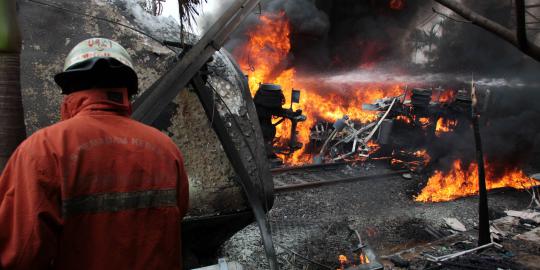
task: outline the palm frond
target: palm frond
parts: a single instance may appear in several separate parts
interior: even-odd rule
[[[196,24],[195,19],[199,14],[199,9],[202,5],[202,4],[207,2],[207,0],[178,0],[179,12],[181,28],[181,39],[183,43],[184,32],[187,27],[191,28]]]

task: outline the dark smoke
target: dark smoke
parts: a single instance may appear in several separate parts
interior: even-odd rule
[[[439,86],[455,89],[468,88],[468,81],[474,76],[479,82],[479,89],[489,89],[493,92],[489,110],[482,116],[482,136],[487,159],[496,163],[522,167],[531,166],[540,170],[540,136],[540,94],[539,63],[522,53],[516,48],[492,34],[469,23],[446,19],[432,12],[432,7],[458,20],[464,20],[432,1],[405,0],[405,7],[401,10],[390,9],[388,0],[272,0],[263,2],[262,12],[275,12],[284,11],[291,24],[291,52],[288,65],[295,67],[299,73],[321,77],[358,70],[372,70],[386,72],[390,75],[399,73],[426,79],[425,83],[419,82],[419,86],[428,87]],[[472,131],[467,123],[464,128],[426,145],[432,152],[435,166],[448,166],[457,157],[473,162],[475,156]],[[487,1],[462,0],[463,4],[507,27],[514,28],[514,20],[510,6],[512,1],[501,0]],[[226,46],[230,49],[239,48],[247,39],[246,32],[258,22],[258,15],[252,15]],[[418,49],[424,52],[424,61],[413,61],[413,56]],[[530,32],[530,39],[535,40],[534,32]],[[436,76],[437,81],[427,80]]]
[[[520,168],[532,171],[540,169],[540,126],[539,122],[540,116],[540,92],[536,89],[516,89],[501,88],[492,90],[492,98],[487,111],[481,114],[481,127],[482,143],[486,160],[500,168]],[[434,169],[448,169],[456,158],[462,159],[467,163],[475,161],[475,147],[470,118],[462,118],[461,129],[457,129],[452,133],[446,133],[428,145],[432,158]]]

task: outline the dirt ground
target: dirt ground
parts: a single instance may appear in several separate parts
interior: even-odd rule
[[[269,213],[276,248],[281,269],[335,269],[339,266],[338,259],[339,254],[350,254],[357,243],[357,239],[350,229],[357,230],[378,256],[387,255],[414,246],[436,240],[440,237],[448,234],[443,218],[457,218],[470,230],[474,230],[477,220],[477,197],[462,198],[451,202],[433,203],[421,203],[413,201],[413,196],[421,189],[422,181],[417,178],[408,180],[400,176],[389,177],[389,178],[327,186],[277,194],[274,206]],[[248,269],[265,269],[267,264],[260,240],[257,224],[252,224],[236,234],[222,247],[221,256],[241,263]],[[524,209],[530,203],[530,196],[526,191],[500,190],[490,193],[489,198],[490,213],[493,218],[499,218],[498,213],[508,209]],[[356,174],[368,173],[383,173],[391,171],[385,166],[376,165],[359,168],[354,168]],[[352,168],[341,168],[346,171]]]

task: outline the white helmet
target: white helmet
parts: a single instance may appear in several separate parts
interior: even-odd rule
[[[61,87],[64,94],[68,94],[80,90],[85,90],[94,87],[127,87],[130,95],[134,94],[138,91],[137,76],[134,70],[131,58],[127,51],[118,43],[109,39],[103,38],[91,38],[78,43],[70,52],[66,58],[63,71],[55,76],[56,83]]]

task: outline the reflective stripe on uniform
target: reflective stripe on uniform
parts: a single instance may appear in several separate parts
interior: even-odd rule
[[[89,213],[112,212],[127,210],[151,208],[172,207],[177,205],[177,193],[176,189],[164,189],[160,190],[151,190],[130,192],[107,193],[103,194],[89,195],[63,200],[62,205],[62,212],[64,217],[65,217],[77,214]]]

